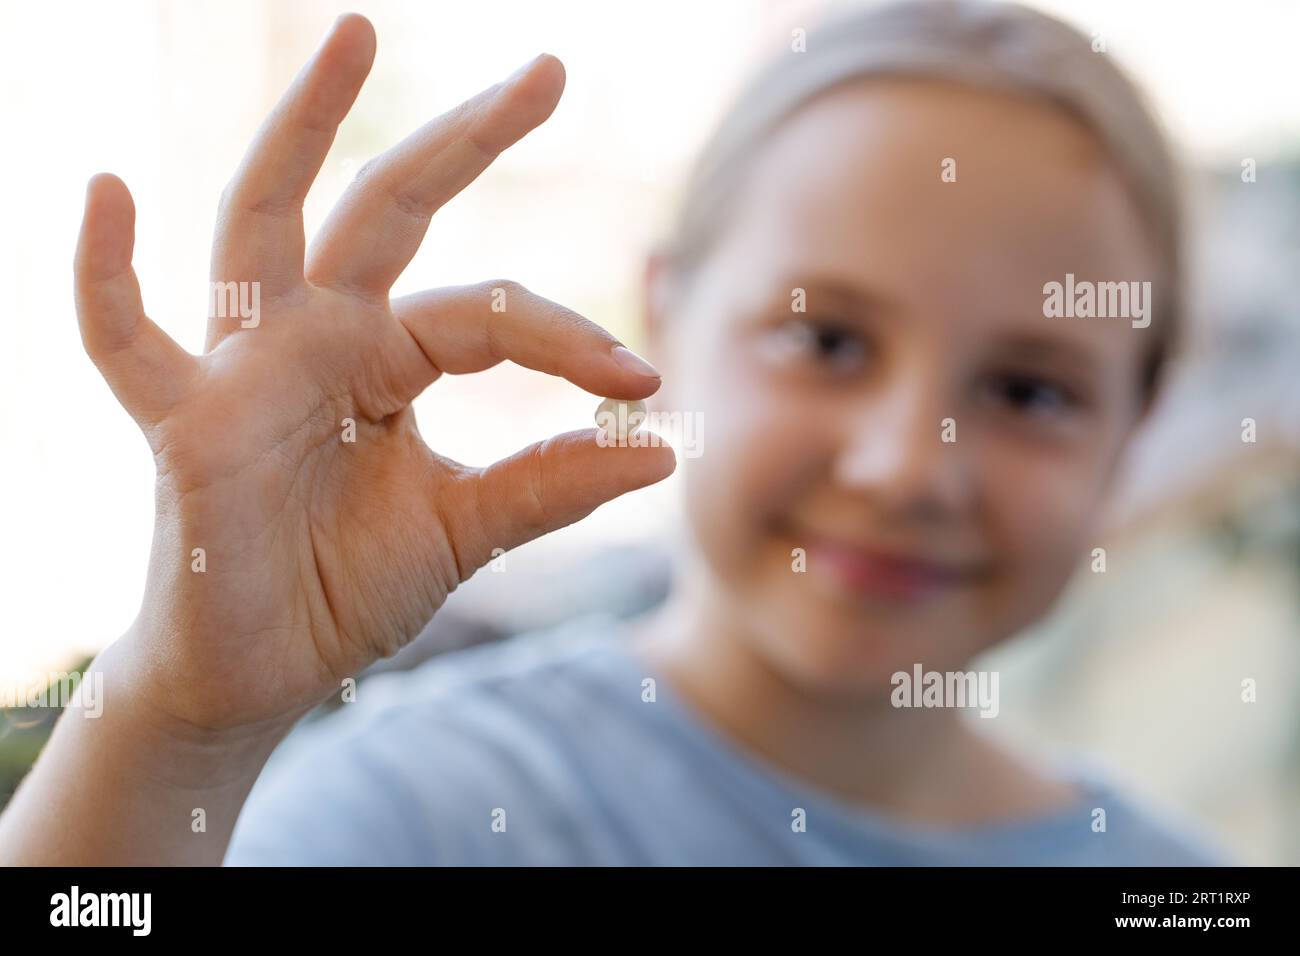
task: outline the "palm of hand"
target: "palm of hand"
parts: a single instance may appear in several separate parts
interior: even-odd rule
[[[389,301],[388,290],[414,254],[435,210],[554,109],[564,79],[557,60],[545,57],[423,128],[365,168],[307,251],[303,236],[301,203],[373,60],[374,36],[366,20],[342,18],[263,128],[223,198],[213,256],[214,282],[257,282],[260,304],[258,319],[210,318],[205,354],[186,354],[145,316],[131,260],[134,210],[124,185],[111,175],[92,179],[77,257],[78,313],[87,350],[152,444],[158,471],[155,538],[145,602],[132,637],[161,708],[188,723],[210,728],[248,725],[303,711],[379,657],[391,655],[420,630],[450,592],[493,555],[578,519],[607,499],[663,478],[675,464],[667,447],[599,448],[590,430],[559,435],[484,469],[464,467],[428,449],[417,430],[409,402],[441,374],[482,370],[504,359],[563,377],[597,394],[639,399],[658,388],[657,375],[640,373],[600,327],[507,281],[441,289]]]

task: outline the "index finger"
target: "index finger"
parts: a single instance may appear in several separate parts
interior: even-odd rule
[[[392,311],[406,337],[398,337],[398,346],[388,353],[386,391],[406,404],[443,373],[460,374],[485,370],[507,359],[523,367],[562,377],[595,395],[638,400],[657,392],[662,378],[655,368],[594,322],[513,282],[501,280],[473,285],[429,290],[392,301]]]

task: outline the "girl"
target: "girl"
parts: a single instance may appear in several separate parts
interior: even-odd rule
[[[133,207],[119,180],[92,180],[76,267],[79,313],[87,349],[151,442],[159,467],[156,535],[143,610],[132,628],[99,657],[108,702],[99,721],[67,716],[0,824],[0,853],[10,861],[385,864],[1186,864],[1214,859],[1189,836],[1078,765],[1037,766],[988,740],[951,690],[979,686],[984,713],[996,712],[996,676],[971,671],[972,658],[1045,615],[1083,554],[1123,451],[1153,402],[1175,336],[1180,265],[1175,169],[1160,133],[1129,83],[1073,29],[1019,6],[908,2],[832,21],[768,67],[742,95],[699,160],[672,237],[648,262],[646,312],[657,371],[586,320],[505,281],[388,299],[436,209],[555,108],[564,76],[548,56],[431,124],[362,171],[310,249],[304,249],[300,204],[373,58],[373,33],[361,17],[344,17],[265,126],[224,196],[213,260],[213,281],[260,281],[262,317],[256,327],[214,317],[203,357],[186,355],[144,317],[130,264]],[[603,617],[451,655],[408,674],[368,682],[359,702],[297,734],[244,804],[270,753],[305,712],[418,632],[450,592],[494,554],[580,518],[606,499],[664,478],[675,465],[666,446],[603,447],[589,430],[556,437],[488,469],[467,469],[426,449],[408,403],[440,374],[480,370],[504,358],[567,378],[588,391],[701,416],[704,454],[684,463],[688,527],[672,596],[657,613],[631,627]],[[1046,318],[1047,285],[1150,282],[1155,318]],[[206,832],[193,833],[193,807],[206,809]]]

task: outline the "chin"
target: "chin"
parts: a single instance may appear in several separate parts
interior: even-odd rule
[[[811,693],[887,699],[893,675],[900,670],[910,670],[915,661],[917,646],[934,646],[922,636],[876,626],[865,614],[853,615],[817,607],[810,607],[806,600],[792,606],[774,607],[769,601],[755,605],[755,627],[764,659],[789,682]]]
[[[901,670],[910,674],[918,662],[928,670],[966,670],[975,655],[997,641],[970,626],[979,619],[979,602],[950,596],[928,599],[868,601],[819,586],[810,576],[793,585],[787,574],[753,591],[747,614],[765,660],[788,681],[812,693],[886,700],[893,688],[893,676]]]

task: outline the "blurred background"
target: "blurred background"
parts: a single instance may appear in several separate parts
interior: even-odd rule
[[[671,214],[678,186],[695,150],[750,69],[839,4],[798,0],[626,3],[481,0],[465,4],[357,1],[4,3],[0,88],[6,143],[0,155],[0,282],[7,306],[0,348],[0,503],[0,687],[21,687],[84,661],[131,624],[142,592],[152,518],[152,464],[144,441],[82,353],[72,305],[71,266],[86,179],[104,169],[122,175],[137,201],[136,264],[150,316],[192,352],[203,344],[208,252],[219,195],[257,126],[338,13],[354,8],[374,21],[380,41],[376,65],[307,202],[309,236],[364,161],[544,50],[564,60],[569,84],[556,114],[443,209],[395,293],[506,276],[577,310],[637,348],[642,257]],[[1035,693],[1004,700],[997,729],[1033,747],[1090,751],[1145,792],[1181,807],[1247,863],[1300,863],[1300,156],[1300,4],[1286,0],[1169,3],[1126,0],[1035,0],[1104,42],[1153,97],[1194,173],[1194,332],[1189,355],[1133,462],[1112,519],[1106,574],[1082,573],[1052,620],[985,663]],[[454,595],[446,616],[396,663],[403,666],[450,646],[502,636],[590,610],[634,614],[668,587],[660,533],[679,493],[672,480],[603,507],[590,519],[510,554],[508,575],[480,574]],[[483,465],[547,434],[590,425],[596,400],[567,384],[505,365],[476,376],[445,379],[415,404],[423,435],[441,454]],[[0,806],[42,744],[53,715],[29,709],[0,710]],[[590,586],[599,566],[607,583],[612,560],[627,571],[620,591]],[[1239,432],[1244,407],[1259,425],[1255,445],[1221,439]],[[1257,681],[1258,701],[1242,703],[1240,681]],[[1255,182],[1242,182],[1244,161],[1254,160]]]

